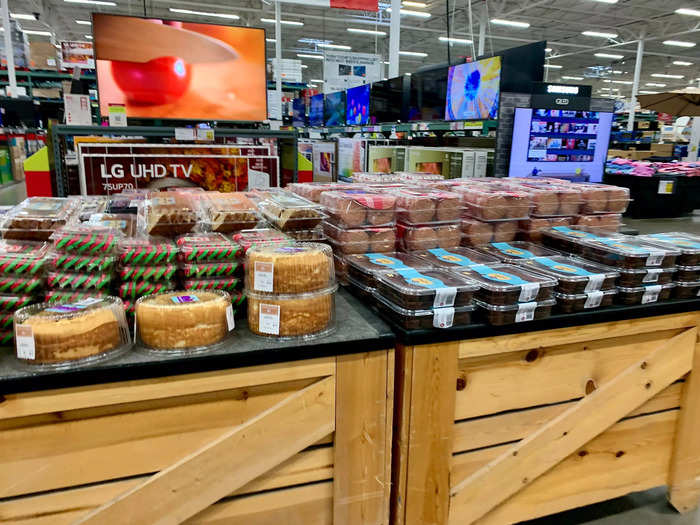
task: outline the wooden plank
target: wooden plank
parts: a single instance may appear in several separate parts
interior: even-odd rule
[[[395,377],[395,369],[396,365],[395,358],[395,350],[392,349],[387,352],[387,380],[385,404],[386,409],[386,418],[385,423],[386,427],[385,434],[389,438],[385,440],[385,461],[384,468],[386,473],[384,478],[390,481],[384,485],[385,510],[384,521],[387,525],[391,524],[391,495],[393,486],[392,455],[392,451],[394,439],[393,433],[394,425],[394,399]]]
[[[177,376],[172,376],[143,380],[128,381],[28,393],[6,394],[0,406],[0,419],[13,418],[59,411],[64,411],[90,407],[101,406],[195,394],[310,378],[326,377],[334,373],[334,358],[320,358],[296,362],[288,362]]]
[[[388,356],[386,350],[366,353],[338,356],[336,367],[336,421],[334,471],[334,525],[351,525],[356,524],[379,525],[388,523],[389,501],[386,493],[391,481],[391,472],[388,468],[387,445],[391,440],[391,415],[387,413],[387,402]]]
[[[680,330],[665,330],[660,332],[548,347],[536,352],[524,351],[460,361],[459,373],[467,385],[463,390],[456,392],[456,419],[463,419],[510,410],[562,402],[580,398],[596,387],[604,383],[672,337],[678,334]]]
[[[218,439],[157,474],[144,483],[99,508],[78,522],[92,525],[181,523],[228,494],[265,473],[334,430],[335,424],[335,379],[330,376],[294,394],[264,412],[223,435]]]
[[[549,346],[593,341],[606,338],[623,337],[664,330],[688,328],[698,325],[698,313],[688,313],[626,320],[563,328],[543,331],[527,332],[505,336],[499,336],[461,341],[459,345],[458,355],[460,359],[523,350],[536,349]]]
[[[692,371],[686,378],[681,401],[681,407],[675,439],[668,483],[669,489],[668,498],[672,505],[680,512],[687,512],[696,508],[700,500],[700,345],[696,345],[694,355]]]
[[[413,367],[413,347],[406,347],[398,343],[396,347],[396,377],[394,391],[394,433],[391,459],[392,463],[392,476],[390,522],[394,525],[405,525],[405,505],[409,446],[411,394]]]
[[[454,415],[455,413],[454,394],[457,377],[457,345],[450,347],[444,347],[438,352],[422,347],[414,347],[413,354],[412,389],[410,413],[409,456],[406,487],[405,524],[440,525],[446,523],[448,512],[449,483]]]
[[[492,461],[477,472],[455,483],[451,490],[451,511],[450,523],[465,523],[456,516],[468,516],[471,521],[476,521],[605,430],[627,414],[641,405],[691,369],[698,329],[692,328],[672,338],[652,352],[642,360],[632,365],[591,394]]]
[[[626,420],[616,424],[579,449],[478,521],[478,525],[503,525],[539,517],[644,490],[664,484],[667,476],[678,410],[670,411]],[[494,458],[511,448],[507,445],[454,456],[453,473],[454,477],[463,477],[489,463]],[[467,515],[455,516],[455,522],[460,518],[464,524],[471,523]]]
[[[454,453],[494,446],[515,441],[522,439],[540,427],[572,406],[576,401],[560,404],[521,410],[457,422],[455,426],[453,449]],[[683,382],[677,382],[662,391],[636,410],[630,413],[627,418],[680,407],[680,399]]]

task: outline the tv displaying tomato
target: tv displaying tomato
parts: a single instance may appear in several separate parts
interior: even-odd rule
[[[265,33],[263,29],[102,14],[95,13],[93,17],[93,30],[100,109],[101,116],[107,116],[109,104],[125,104],[127,117],[144,118],[242,121],[261,121],[267,119],[267,102],[265,60]]]

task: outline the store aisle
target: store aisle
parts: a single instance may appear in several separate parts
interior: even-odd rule
[[[638,230],[640,234],[645,233],[656,233],[672,231],[680,231],[697,234],[700,234],[700,210],[696,210],[694,215],[690,216],[675,218],[647,219],[637,219],[623,218],[623,222],[626,227],[633,229]]]

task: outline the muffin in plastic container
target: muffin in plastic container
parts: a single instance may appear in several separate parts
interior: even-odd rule
[[[459,221],[462,207],[459,194],[426,188],[417,189],[411,188],[395,190],[396,202],[397,220],[403,224],[412,225],[438,224]]]
[[[667,284],[673,281],[677,271],[677,267],[661,268],[657,267],[653,268],[644,267],[646,268],[619,268],[620,275],[617,282],[618,286],[628,288],[634,288],[645,285],[652,284]]]
[[[508,305],[496,305],[487,303],[476,299],[475,303],[484,316],[487,323],[496,326],[508,325],[518,323],[545,319],[550,317],[552,313],[552,308],[556,303],[555,299],[551,298],[546,300],[512,304]]]
[[[567,294],[555,292],[556,306],[556,310],[561,313],[571,313],[606,307],[612,305],[614,298],[617,293],[617,289],[614,288],[606,290],[601,290],[576,294]]]
[[[153,192],[149,194],[142,207],[139,223],[143,225],[143,231],[150,235],[160,235],[168,237],[172,237],[192,231],[198,222],[198,217],[196,200],[191,194],[173,191],[169,192]]]
[[[345,228],[357,228],[365,226],[378,227],[394,225],[396,220],[396,197],[388,192],[376,191],[365,189],[333,191],[323,193],[321,197],[321,204],[326,207],[327,212],[334,222]]]
[[[73,303],[40,303],[23,308],[15,313],[14,326],[16,337],[16,356],[23,363],[43,368],[70,368],[89,364],[118,355],[131,348],[131,339],[126,320],[122,300],[108,296],[100,298],[87,298]]]
[[[227,193],[207,192],[201,198],[199,202],[204,223],[209,231],[227,233],[253,228],[261,220],[257,208],[249,198],[242,192]]]
[[[4,216],[4,219],[0,228],[3,238],[45,241],[49,239],[54,231],[69,222],[77,210],[78,199],[73,199],[50,197],[30,197],[19,204]]]
[[[150,295],[137,299],[135,308],[136,344],[149,350],[174,354],[187,354],[204,352],[217,348],[226,341],[235,328],[234,314],[230,295],[224,291],[175,291]]]
[[[177,266],[170,264],[165,265],[149,266],[123,266],[119,268],[118,273],[119,278],[123,281],[166,281],[175,278],[177,270]]]
[[[0,275],[20,275],[25,277],[42,275],[45,271],[48,253],[48,244],[43,242],[31,241],[20,241],[0,239]]]
[[[573,217],[572,222],[573,225],[586,227],[591,232],[615,233],[619,231],[622,225],[622,214],[594,214],[592,215],[578,215]]]
[[[620,275],[619,270],[578,258],[561,255],[549,257],[539,257],[522,260],[516,263],[527,269],[557,279],[556,292],[567,295],[575,295],[589,292],[612,289],[616,284],[616,280]]]
[[[396,231],[394,227],[371,227],[347,229],[328,221],[324,221],[323,227],[330,244],[333,248],[334,252],[345,254],[361,254],[367,252],[393,252],[396,247]]]
[[[521,191],[528,195],[532,207],[529,214],[534,217],[547,217],[570,216],[578,214],[583,203],[582,192],[578,189],[571,186],[564,186],[554,185],[535,187],[529,185],[525,186],[520,186],[517,191]]]
[[[399,252],[391,252],[387,253],[374,253],[352,254],[345,257],[347,264],[348,274],[351,278],[367,287],[376,288],[375,273],[385,271],[394,271],[398,269],[404,269],[427,270],[434,269],[434,265],[411,254]]]
[[[681,266],[700,266],[700,238],[687,233],[677,232],[669,232],[667,233],[661,233],[638,236],[638,239],[646,242],[659,243],[663,246],[669,246],[681,252],[676,263]]]
[[[408,252],[426,250],[436,248],[444,248],[446,249],[458,247],[462,240],[462,234],[459,223],[449,224],[440,224],[424,226],[410,226],[399,223],[397,226],[397,231],[398,241],[397,246],[399,250]]]
[[[528,218],[532,206],[531,201],[527,193],[520,191],[493,190],[478,186],[456,186],[453,191],[460,194],[466,215],[482,221],[496,221]]]
[[[604,213],[623,213],[626,211],[630,201],[630,192],[628,188],[602,184],[587,183],[583,184],[572,184],[573,187],[581,191],[583,202],[581,213],[587,214]]]
[[[172,240],[162,237],[141,236],[121,240],[117,249],[119,263],[123,265],[160,265],[175,262],[178,249]]]
[[[558,226],[570,226],[573,221],[572,217],[554,217],[552,218],[531,218],[519,221],[518,226],[518,233],[517,238],[524,241],[541,243],[543,239],[542,231],[551,228]]]
[[[654,284],[631,288],[623,287],[619,287],[616,302],[622,305],[641,305],[665,301],[669,300],[676,285],[675,283],[669,283],[665,284]]]
[[[475,298],[485,303],[498,306],[510,305],[520,302],[540,302],[552,298],[554,288],[557,283],[557,279],[526,270],[518,266],[503,263],[490,265],[476,265],[452,271],[456,274],[470,279],[477,283],[479,287],[475,294]]]
[[[349,189],[357,189],[357,185],[350,183],[345,184],[322,182],[308,182],[306,183],[292,183],[287,185],[286,189],[306,199],[315,203],[320,203],[320,199],[323,192],[328,191],[335,191]]]
[[[513,242],[493,242],[482,246],[478,249],[497,258],[502,262],[513,264],[525,259],[531,259],[537,257],[553,257],[561,254],[553,250],[537,244],[524,241],[515,241]]]
[[[476,247],[492,242],[511,242],[515,240],[519,229],[519,220],[505,220],[493,222],[487,222],[472,218],[463,218],[460,225],[462,234],[461,239],[461,245]]]
[[[321,206],[289,191],[279,189],[272,191],[266,192],[266,196],[257,205],[264,218],[282,231],[314,229],[326,217]]]

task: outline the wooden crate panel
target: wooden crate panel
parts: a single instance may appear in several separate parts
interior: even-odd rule
[[[456,395],[455,419],[460,420],[510,410],[562,402],[580,398],[599,386],[673,337],[681,333],[683,329],[674,329],[617,338],[596,340],[553,346],[541,347],[498,355],[460,360],[457,375],[458,385]],[[464,388],[459,390],[460,379]]]

